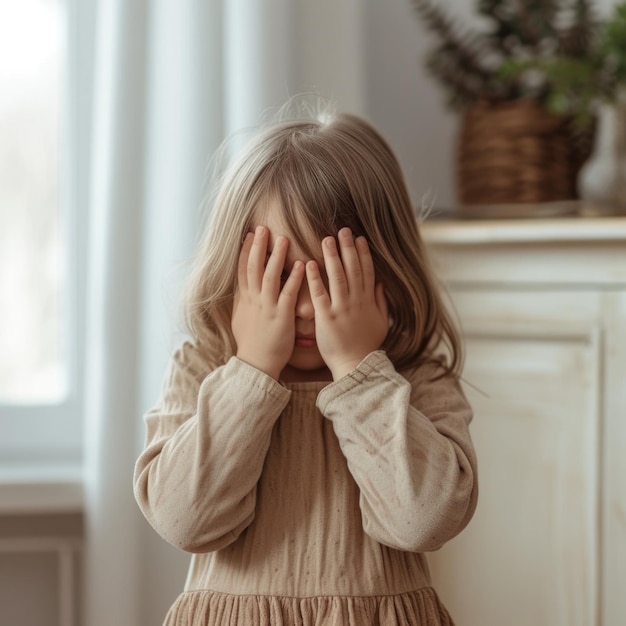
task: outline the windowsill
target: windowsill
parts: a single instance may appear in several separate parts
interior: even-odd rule
[[[29,467],[9,466],[0,466],[0,515],[48,514],[53,513],[79,513],[83,511],[84,498],[83,493],[83,474],[82,469],[79,465],[53,466],[42,466]]]

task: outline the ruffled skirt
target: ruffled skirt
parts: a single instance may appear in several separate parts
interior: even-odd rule
[[[195,591],[182,593],[172,606],[165,619],[164,626],[408,626],[454,626],[451,618],[432,588],[424,588],[413,592],[391,596],[345,597],[329,596],[302,598],[256,595],[235,595],[206,591]]]

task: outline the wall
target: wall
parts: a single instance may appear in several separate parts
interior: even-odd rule
[[[424,196],[434,197],[439,205],[448,206],[454,203],[452,175],[449,167],[456,117],[442,108],[442,94],[426,74],[421,60],[428,45],[418,18],[409,0],[349,0],[339,3],[326,0],[314,3],[298,1],[295,14],[292,82],[292,92],[315,91],[335,99],[339,108],[363,115],[375,124],[394,148],[402,164],[414,204],[419,205]],[[456,13],[466,12],[471,0],[449,0],[441,5],[453,5]]]
[[[422,202],[433,202],[442,207],[453,206],[455,199],[452,167],[454,147],[454,135],[457,124],[456,116],[442,107],[444,94],[424,70],[423,59],[432,41],[424,31],[419,19],[409,0],[392,0],[384,3],[366,0],[364,22],[366,45],[364,49],[366,73],[366,104],[368,117],[378,126],[394,148],[403,166],[414,205],[419,207]],[[449,0],[440,4],[444,7],[455,4],[455,14],[459,15],[467,10],[470,0]]]

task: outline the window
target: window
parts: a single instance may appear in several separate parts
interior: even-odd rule
[[[66,363],[62,352],[61,321],[61,301],[65,287],[61,265],[61,222],[59,206],[59,118],[62,60],[64,56],[63,17],[59,3],[42,0],[22,0],[0,5],[0,176],[0,298],[3,303],[3,321],[0,327],[0,402],[14,404],[35,404],[57,402],[66,395]]]
[[[0,0],[0,461],[78,460],[81,444],[79,370],[80,318],[77,231],[76,190],[78,133],[73,125],[78,79],[74,57],[77,45],[76,12],[77,0]]]

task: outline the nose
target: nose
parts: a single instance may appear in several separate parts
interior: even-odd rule
[[[295,309],[296,317],[305,320],[312,320],[314,317],[314,309],[311,298],[307,281],[305,279],[302,283],[298,296]]]

